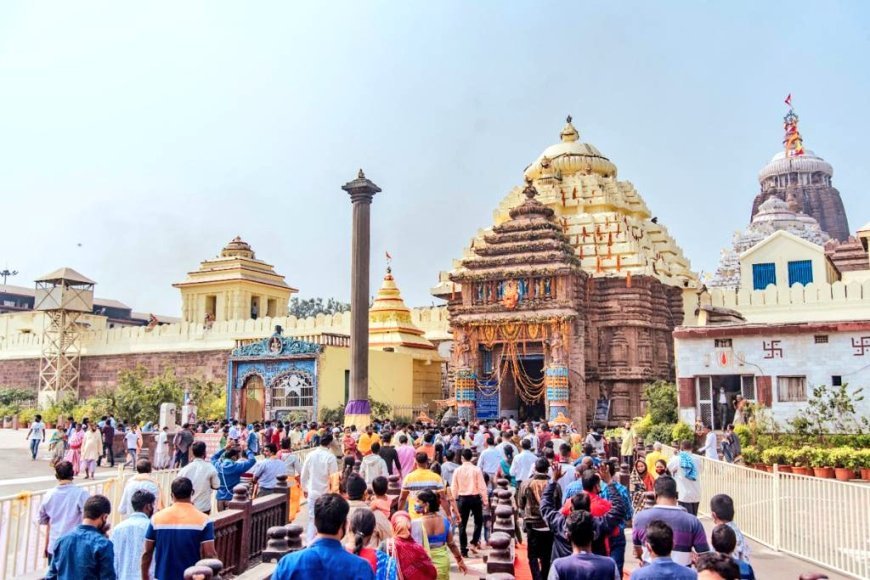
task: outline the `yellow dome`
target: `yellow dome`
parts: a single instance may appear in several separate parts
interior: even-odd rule
[[[401,347],[417,349],[434,350],[434,345],[423,336],[424,332],[413,324],[410,310],[405,304],[389,268],[388,268],[369,313],[369,327],[370,347],[375,348],[394,347]]]
[[[606,177],[616,177],[616,166],[593,145],[579,141],[580,134],[572,124],[572,118],[568,116],[566,124],[560,133],[561,142],[548,147],[524,172],[526,179],[535,179],[546,176],[567,175],[576,173],[591,174],[597,174]]]

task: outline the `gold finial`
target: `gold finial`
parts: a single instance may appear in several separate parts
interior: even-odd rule
[[[566,124],[563,128],[560,135],[562,142],[573,142],[579,140],[579,133],[573,125],[572,122],[572,116],[568,115],[566,119]]]
[[[360,168],[358,172],[358,179],[364,179],[365,177],[365,175],[362,168]]]

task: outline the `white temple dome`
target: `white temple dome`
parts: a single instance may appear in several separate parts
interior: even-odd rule
[[[793,156],[786,156],[785,151],[780,151],[774,155],[770,162],[759,172],[759,181],[762,182],[768,178],[777,175],[782,175],[792,173],[822,173],[832,178],[833,170],[830,164],[810,150],[806,149],[803,155]]]
[[[568,175],[576,173],[596,174],[606,177],[615,177],[617,172],[615,165],[594,146],[588,143],[579,142],[579,133],[573,125],[570,115],[560,134],[561,142],[550,146],[526,169],[524,174],[527,179],[535,179],[548,175]]]

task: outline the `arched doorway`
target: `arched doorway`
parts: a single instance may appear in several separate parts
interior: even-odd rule
[[[264,417],[265,397],[265,388],[263,380],[260,376],[255,374],[247,378],[242,388],[241,406],[240,413],[241,417],[246,424],[263,421]]]

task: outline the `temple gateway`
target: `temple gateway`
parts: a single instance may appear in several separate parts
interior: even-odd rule
[[[631,183],[616,180],[616,167],[592,145],[581,142],[570,118],[561,133],[561,142],[546,149],[525,171],[525,184],[509,193],[496,213],[496,224],[473,239],[464,256],[433,290],[434,295],[447,299],[454,341],[453,368],[454,398],[461,417],[571,420],[583,429],[588,422],[611,423],[641,415],[643,385],[656,380],[674,380],[673,328],[684,319],[684,294],[694,310],[697,280],[681,250],[649,210]]]

